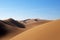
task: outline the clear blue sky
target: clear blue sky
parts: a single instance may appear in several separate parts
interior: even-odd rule
[[[12,18],[17,19],[24,19],[31,18],[35,18],[48,19],[60,19],[60,0],[0,0],[0,19]]]

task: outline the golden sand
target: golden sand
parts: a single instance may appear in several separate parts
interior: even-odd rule
[[[60,40],[60,20],[56,20],[56,21],[51,22],[41,25],[40,25],[36,27],[26,31],[16,36],[9,40]]]

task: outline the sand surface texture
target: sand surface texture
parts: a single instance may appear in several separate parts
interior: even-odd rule
[[[44,24],[38,26],[28,30],[16,36],[9,40],[60,40],[60,20],[58,20]]]

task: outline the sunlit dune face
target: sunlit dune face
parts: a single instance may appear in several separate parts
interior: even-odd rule
[[[12,40],[60,40],[60,20],[58,20],[56,21],[51,22],[41,25],[40,25],[36,27],[26,31],[18,35],[11,39]]]

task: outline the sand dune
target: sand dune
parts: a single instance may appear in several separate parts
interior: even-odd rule
[[[2,20],[0,20],[0,40],[8,40],[17,35],[29,29],[42,24],[49,22],[51,20],[47,21],[49,20],[43,20],[39,19],[41,20],[36,19],[32,19],[26,20],[26,23],[24,25],[24,21],[22,21],[23,23],[20,22],[11,18],[10,19]]]
[[[11,18],[10,18],[6,20],[4,20],[4,23],[12,26],[16,26],[22,28],[26,28],[24,26],[26,25],[22,25],[24,24],[18,22],[18,21]]]
[[[1,20],[2,22],[9,25],[14,27],[18,27],[23,31],[27,30],[36,26],[39,25],[46,23],[51,21],[52,20],[48,20],[36,19],[28,19],[20,21],[20,22],[11,18],[5,20]]]
[[[20,33],[23,32],[22,29],[18,28],[20,27],[14,26],[13,26],[6,24],[0,20],[0,40],[7,40],[11,38]]]
[[[60,40],[60,20],[58,20],[44,24],[40,25],[36,27],[26,31],[18,35],[11,39],[9,40]]]
[[[20,21],[22,23],[26,25],[27,25],[37,22],[46,22],[50,21],[50,20],[38,19],[28,19]]]
[[[27,19],[25,20],[19,21],[25,25],[25,30],[27,30],[36,26],[46,23],[51,21],[53,20],[49,20],[37,19]]]

